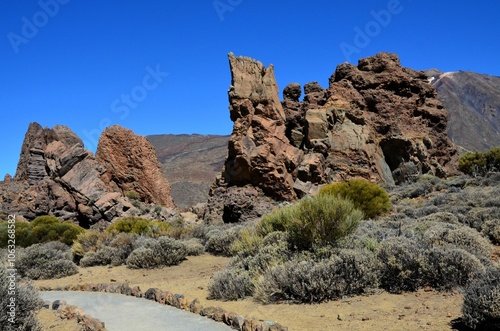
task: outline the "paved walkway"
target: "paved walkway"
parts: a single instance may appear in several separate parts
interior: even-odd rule
[[[40,294],[43,300],[66,300],[68,304],[75,305],[94,317],[105,323],[106,329],[110,331],[145,331],[154,330],[183,331],[227,331],[232,329],[224,324],[215,322],[207,318],[172,307],[159,304],[149,300],[111,293],[62,291],[41,291]]]

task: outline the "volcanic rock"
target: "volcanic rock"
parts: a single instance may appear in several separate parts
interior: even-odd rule
[[[100,137],[96,153],[96,160],[104,166],[106,171],[101,177],[111,191],[125,193],[129,191],[135,191],[139,193],[142,201],[149,203],[156,203],[165,206],[174,207],[170,192],[170,185],[167,180],[163,177],[161,166],[157,158],[155,150],[151,143],[145,137],[136,135],[131,130],[115,125],[105,129]]]
[[[425,73],[402,67],[396,54],[382,53],[360,60],[358,66],[346,63],[339,65],[330,79],[328,88],[323,88],[315,81],[304,86],[304,100],[300,102],[300,85],[292,83],[283,90],[284,100],[280,103],[272,66],[266,68],[258,61],[229,54],[232,82],[229,92],[230,114],[234,125],[228,148],[228,156],[221,174],[212,187],[205,217],[206,221],[214,221],[218,217],[226,222],[252,219],[255,213],[250,206],[259,204],[261,200],[271,198],[274,202],[265,202],[269,209],[281,201],[291,201],[299,197],[313,193],[327,183],[361,177],[373,182],[395,184],[412,180],[422,174],[427,173],[442,177],[456,173],[458,154],[455,146],[448,138],[446,132],[447,112],[437,97],[436,90],[429,84]],[[245,196],[244,191],[253,190],[246,199],[236,199],[228,193],[238,187],[238,196]],[[263,196],[254,195],[262,190]]]
[[[128,216],[132,211],[139,212],[123,194],[122,187],[117,184],[114,187],[108,179],[113,178],[121,179],[121,172],[112,173],[87,150],[83,146],[81,139],[68,128],[63,126],[56,126],[52,129],[42,127],[37,123],[31,123],[25,136],[17,169],[14,179],[5,181],[0,186],[0,212],[15,214],[29,220],[41,215],[54,215],[64,220],[73,220],[86,228],[102,220],[110,221],[119,216]],[[132,151],[133,155],[142,157],[141,162],[136,158],[130,160],[138,163],[135,167],[133,163],[119,164],[114,167],[123,171],[130,169],[130,177],[137,182],[134,188],[144,194],[144,200],[161,203],[173,208],[168,193],[168,183],[157,177],[158,161],[150,145],[142,144],[141,139],[129,134],[129,143],[121,150],[118,145],[113,146],[115,153],[119,151],[126,154],[125,150]],[[154,190],[155,186],[165,184],[167,191]],[[136,153],[136,147],[145,152]],[[124,162],[124,160],[117,158],[116,162]],[[143,176],[143,180],[139,181],[137,176]],[[147,176],[143,171],[151,171]],[[105,142],[103,146],[112,146]],[[167,197],[161,195],[164,191]],[[145,195],[150,193],[151,197]]]

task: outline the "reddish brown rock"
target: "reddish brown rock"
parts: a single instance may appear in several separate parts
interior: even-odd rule
[[[129,191],[135,191],[139,193],[142,201],[149,203],[155,203],[169,207],[174,207],[170,192],[170,185],[164,177],[154,148],[146,138],[135,134],[131,131],[120,126],[115,125],[105,129],[100,138],[96,153],[96,160],[104,166],[107,171],[100,177],[112,191],[119,192],[124,194]]]
[[[315,81],[304,86],[304,100],[300,102],[300,85],[292,83],[283,90],[284,101],[280,103],[272,66],[266,68],[258,61],[229,54],[232,82],[229,92],[230,112],[234,125],[229,144],[228,156],[221,175],[213,185],[204,218],[209,222],[220,220],[231,222],[257,218],[258,214],[253,206],[261,205],[265,197],[273,199],[274,203],[268,201],[262,211],[268,210],[279,201],[291,201],[299,197],[316,192],[323,184],[360,177],[373,181],[394,184],[412,180],[422,174],[429,173],[441,177],[456,173],[458,157],[456,148],[446,135],[447,113],[437,97],[436,91],[428,82],[425,73],[402,67],[396,54],[380,53],[375,56],[360,60],[358,66],[345,63],[338,66],[330,81],[329,88],[323,88]]]
[[[123,164],[103,164],[84,148],[81,139],[68,128],[63,126],[56,126],[52,129],[42,127],[36,123],[31,123],[25,136],[15,178],[0,183],[0,211],[15,214],[28,220],[40,215],[52,214],[63,220],[71,220],[83,226],[88,227],[101,221],[110,221],[121,216],[140,215],[142,209],[134,206],[124,195],[124,191],[134,189],[142,194],[144,202],[154,202],[173,207],[169,193],[169,186],[163,178],[154,150],[144,138],[140,138],[130,133],[121,134],[125,129],[118,130],[117,137],[122,140],[128,139],[124,147],[120,147],[117,142],[112,143],[105,139],[103,149],[114,149],[113,153],[109,152],[108,158],[112,158],[113,162],[123,162]],[[134,156],[130,158],[113,158],[116,152]],[[151,215],[151,217],[163,217],[163,209],[161,215]],[[113,129],[107,132],[114,133]],[[129,176],[125,177],[128,170]]]

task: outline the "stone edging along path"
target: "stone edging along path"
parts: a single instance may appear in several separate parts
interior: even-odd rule
[[[66,319],[70,320],[75,319],[78,324],[82,326],[84,330],[89,331],[106,331],[105,324],[97,319],[88,314],[81,309],[73,305],[68,305],[65,300],[54,300],[49,305],[45,304],[44,307],[45,308],[54,310],[58,316],[62,319]]]
[[[174,294],[168,291],[163,291],[157,288],[150,288],[143,293],[138,286],[130,287],[127,283],[119,284],[111,284],[102,283],[98,284],[79,284],[69,285],[62,287],[39,287],[39,291],[78,291],[97,292],[114,293],[143,298],[167,305],[206,317],[218,322],[222,322],[236,330],[245,331],[288,331],[288,327],[283,326],[278,323],[271,321],[264,321],[258,320],[252,317],[239,315],[234,312],[226,312],[223,308],[210,306],[204,308],[197,298],[193,300],[189,300],[182,295],[178,294]]]

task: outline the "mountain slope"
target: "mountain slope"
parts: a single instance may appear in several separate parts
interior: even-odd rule
[[[463,71],[443,73],[434,69],[426,72],[430,81],[437,90],[439,98],[449,113],[449,118],[447,130],[448,136],[463,150],[486,150],[495,146],[500,146],[500,77],[498,77]]]
[[[214,181],[217,174],[221,172],[227,153],[228,136],[227,136],[188,134],[178,135],[165,134],[148,136],[147,138],[156,149],[159,161],[162,163],[165,177],[170,181],[171,187],[171,193],[174,201],[178,207],[185,208],[200,202],[206,202],[208,198],[208,191],[210,186]]]

